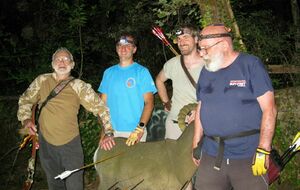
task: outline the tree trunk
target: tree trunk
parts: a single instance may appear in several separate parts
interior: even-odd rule
[[[236,42],[237,48],[244,51],[246,50],[245,44],[243,43],[239,28],[234,16],[230,2],[230,0],[197,0],[197,2],[200,7],[202,18],[202,23],[203,27],[213,23],[223,23],[227,26],[233,29],[234,37],[234,42]]]
[[[291,0],[291,10],[293,18],[294,26],[296,31],[295,32],[295,53],[293,59],[294,64],[300,64],[299,60],[300,56],[300,10],[299,12],[300,7],[299,2],[296,0]]]

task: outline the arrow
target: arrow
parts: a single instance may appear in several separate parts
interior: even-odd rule
[[[299,131],[292,142],[292,145],[285,151],[281,157],[282,162],[283,164],[283,168],[286,165],[297,152],[298,151],[300,150],[300,133]]]
[[[300,132],[298,132],[293,141],[293,145],[290,147],[294,147],[293,151],[299,151],[300,149]]]
[[[62,180],[68,177],[73,173],[81,170],[92,166],[105,161],[111,159],[120,155],[124,153],[125,152],[122,152],[113,156],[111,156],[101,160],[95,162],[84,166],[70,171],[70,170],[65,171],[62,173],[54,177],[54,179],[58,179]]]
[[[173,47],[167,39],[164,34],[161,28],[157,26],[153,26],[155,27],[152,27],[152,33],[160,39],[163,43],[165,45],[173,52],[176,56],[180,54],[173,48]]]
[[[79,168],[71,171],[68,171],[70,170],[65,171],[59,175],[54,178],[54,179],[58,179],[62,180],[66,178],[71,175],[71,174],[80,170]]]

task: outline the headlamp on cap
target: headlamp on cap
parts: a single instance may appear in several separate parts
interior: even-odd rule
[[[135,45],[133,40],[127,38],[129,37],[126,36],[121,36],[121,37],[117,43],[117,45],[126,45],[130,44]]]
[[[177,37],[181,35],[189,35],[193,36],[193,31],[191,29],[187,28],[181,28],[175,31],[176,38],[173,39],[173,43],[176,44],[178,43],[178,41]]]

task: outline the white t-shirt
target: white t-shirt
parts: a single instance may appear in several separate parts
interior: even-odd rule
[[[197,103],[196,96],[196,90],[188,78],[181,65],[180,60],[180,56],[176,56],[166,62],[163,68],[164,73],[167,79],[171,79],[172,81],[173,90],[172,101],[172,105],[170,113],[169,113],[172,119],[177,120],[177,117],[179,112],[182,107],[188,104],[193,103]],[[188,70],[190,74],[193,78],[195,82],[197,82],[200,75],[201,70],[203,66],[204,65],[200,64],[197,67],[189,69]]]

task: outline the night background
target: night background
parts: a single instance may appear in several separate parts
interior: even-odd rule
[[[39,74],[52,72],[51,63],[51,56],[58,47],[67,47],[73,54],[76,64],[72,75],[92,84],[96,91],[105,69],[118,62],[115,46],[116,37],[123,32],[131,32],[137,37],[138,49],[134,59],[148,68],[154,78],[162,68],[164,63],[175,55],[157,39],[151,32],[151,27],[155,25],[161,26],[170,42],[173,43],[174,31],[179,25],[185,23],[191,23],[200,28],[212,22],[222,21],[232,28],[235,35],[237,31],[234,26],[238,27],[240,34],[234,39],[243,41],[243,47],[236,45],[236,49],[253,54],[261,58],[269,71],[275,90],[277,105],[279,110],[274,146],[281,153],[290,145],[299,128],[300,100],[299,76],[300,68],[300,0],[230,0],[230,6],[236,22],[228,17],[228,7],[224,6],[229,0],[159,0],[155,1],[143,0],[1,0],[0,5],[0,102],[0,130],[3,137],[0,141],[2,148],[0,152],[1,161],[0,184],[0,189],[20,189],[25,178],[27,161],[30,152],[30,148],[21,151],[17,158],[14,168],[12,166],[16,151],[6,154],[11,148],[16,146],[21,139],[16,132],[21,126],[16,117],[17,104],[18,98]],[[91,163],[91,156],[97,145],[99,128],[96,120],[82,109],[79,117],[82,135],[82,140],[85,150],[86,163]],[[282,172],[281,184],[276,183],[272,185],[270,189],[300,189],[300,158],[297,154]],[[37,167],[36,182],[32,189],[47,189],[43,172]],[[93,183],[95,176],[94,171],[86,171],[86,187]],[[161,106],[160,100],[156,94],[156,106]],[[177,49],[176,44],[172,45]]]

